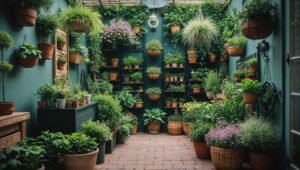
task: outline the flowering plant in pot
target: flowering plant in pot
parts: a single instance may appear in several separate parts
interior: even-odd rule
[[[247,78],[243,80],[242,80],[241,84],[241,88],[243,92],[243,99],[246,105],[247,104],[255,104],[257,102],[258,94],[261,92],[262,88],[262,84],[257,81],[258,80],[252,80]]]
[[[53,58],[52,57],[54,53],[54,46],[51,42],[57,27],[58,27],[58,22],[55,16],[50,15],[47,15],[43,16],[39,16],[36,25],[36,32],[40,39],[40,43],[38,45],[39,50],[42,51],[42,58],[45,59],[49,60]]]
[[[62,56],[58,56],[57,61],[57,67],[59,70],[63,70],[67,62],[67,60],[66,56],[60,55]]]
[[[11,36],[8,33],[0,31],[0,41],[1,57],[0,70],[2,73],[2,102],[0,102],[0,115],[5,115],[12,114],[14,110],[15,107],[14,102],[6,102],[5,95],[5,73],[9,72],[13,69],[13,65],[9,64],[8,62],[4,61],[4,50],[12,46],[13,44],[13,40]]]
[[[22,66],[26,68],[31,68],[38,64],[38,59],[41,59],[41,53],[42,53],[36,46],[29,44],[25,44],[25,43],[21,45],[19,49],[18,49],[16,54],[17,56],[18,63]]]
[[[210,71],[204,79],[206,94],[209,99],[211,99],[215,98],[217,93],[221,92],[221,84],[219,78],[218,73],[214,71]]]
[[[146,44],[147,54],[152,57],[156,57],[160,56],[161,52],[161,51],[163,48],[163,46],[159,40],[155,40],[155,39],[150,41]]]
[[[148,78],[151,80],[157,80],[159,77],[161,73],[161,68],[160,67],[152,66],[150,67],[148,67],[146,71],[148,74]]]
[[[151,87],[153,88],[149,88],[146,90],[146,94],[147,94],[149,99],[152,101],[156,101],[160,99],[160,96],[162,92],[160,88],[158,87]]]
[[[240,125],[241,136],[240,141],[242,146],[248,149],[249,149],[250,153],[249,152],[250,163],[252,167],[252,169],[257,170],[267,170],[271,168],[272,162],[272,154],[277,147],[278,141],[279,141],[276,133],[276,129],[274,125],[269,121],[266,120],[262,118],[249,118],[249,119],[242,123]]]
[[[136,102],[135,103],[135,107],[138,108],[142,108],[144,103],[142,99],[139,94],[136,94],[135,97]]]
[[[237,36],[230,38],[227,40],[228,44],[228,48],[227,48],[229,56],[244,56],[245,50],[245,49],[247,42],[246,38],[245,38],[242,36]]]
[[[182,133],[182,116],[179,114],[175,114],[168,117],[168,126],[167,124],[168,134],[171,135],[176,135],[174,136],[181,135]]]
[[[159,109],[155,108],[156,109],[150,109],[152,110],[147,109],[143,115],[144,121],[144,125],[147,125],[148,131],[148,132],[152,134],[156,134],[160,132],[160,129],[161,123],[164,123],[164,120],[163,120],[166,114],[166,113]]]
[[[245,155],[244,151],[239,148],[241,147],[239,142],[240,138],[240,130],[236,124],[225,124],[219,123],[219,125],[215,128],[210,129],[208,133],[205,135],[205,139],[207,143],[210,147],[210,151],[213,165],[218,169],[237,169],[241,168],[241,166],[245,159]]]
[[[62,35],[57,35],[56,39],[57,43],[57,48],[60,50],[62,50],[64,47],[66,43],[66,37]]]

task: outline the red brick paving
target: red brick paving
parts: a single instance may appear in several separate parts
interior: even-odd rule
[[[190,140],[185,136],[172,136],[165,134],[152,135],[148,134],[140,134],[131,136],[126,143],[127,144],[119,145],[118,144],[112,154],[105,154],[105,163],[96,167],[96,170],[100,170],[104,169],[111,170],[133,169],[137,170],[150,169],[154,170],[169,169],[171,170],[176,169],[182,169],[191,170],[195,169],[200,170],[214,170],[213,166],[209,160],[201,160],[197,158],[194,152],[193,146]]]

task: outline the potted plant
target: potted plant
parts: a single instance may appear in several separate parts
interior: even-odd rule
[[[161,91],[161,89],[157,87],[151,87],[153,88],[149,88],[146,90],[146,94],[147,94],[149,99],[152,101],[156,101],[160,99]]]
[[[163,60],[165,64],[165,67],[168,68],[170,67],[172,62],[172,58],[175,57],[170,53],[169,53],[165,55]]]
[[[229,45],[227,49],[228,51],[229,56],[243,56],[245,52],[245,49],[247,41],[243,36],[234,36],[236,37],[230,38],[227,40],[228,44]]]
[[[241,82],[241,86],[243,93],[243,99],[246,105],[247,104],[255,104],[257,101],[258,95],[261,91],[262,89],[262,85],[257,80],[245,79]]]
[[[59,23],[66,28],[72,30],[76,32],[87,32],[98,33],[102,32],[104,27],[100,17],[101,17],[99,13],[92,10],[92,9],[79,5],[73,7],[69,7],[61,12],[59,16]]]
[[[177,63],[178,63],[180,68],[184,68],[185,58],[179,53],[176,54],[177,59]]]
[[[56,103],[58,109],[63,109],[65,108],[66,98],[65,100],[65,95],[67,91],[67,90],[62,87],[57,86],[55,87],[57,92]]]
[[[256,74],[250,70],[245,70],[246,76],[246,78],[250,79],[255,80],[256,76]]]
[[[54,51],[54,46],[51,42],[57,27],[58,27],[58,22],[55,16],[49,15],[45,15],[47,16],[39,16],[36,25],[36,32],[38,35],[40,39],[40,43],[38,45],[39,50],[42,52],[42,58],[48,60],[52,59],[52,58]]]
[[[122,61],[123,61],[124,69],[127,69],[132,68],[132,63],[133,57],[129,56],[128,57],[124,57]]]
[[[201,85],[199,84],[193,84],[191,87],[193,95],[194,94],[199,94],[201,91]]]
[[[165,100],[165,106],[166,108],[170,108],[171,106],[171,102],[172,104],[171,99],[173,98],[169,97],[166,97]]]
[[[135,104],[135,108],[143,108],[143,104],[144,104],[140,96],[141,95],[136,94],[138,95],[135,95],[135,100],[136,100]]]
[[[67,60],[66,56],[64,56],[60,55],[59,57],[58,55],[57,62],[57,67],[59,70],[63,70],[67,61]]]
[[[19,25],[26,26],[33,26],[35,25],[38,13],[37,11],[41,10],[39,9],[49,10],[51,7],[53,3],[53,1],[51,0],[40,1],[38,2],[34,0],[19,0],[21,1],[17,1],[17,5],[15,6],[14,13],[15,20]]]
[[[161,52],[161,51],[163,48],[163,47],[160,41],[159,40],[155,40],[155,39],[150,41],[146,44],[147,54],[151,57],[156,57],[160,56]]]
[[[150,109],[152,110],[147,109],[143,115],[144,121],[144,125],[147,125],[148,131],[148,132],[152,134],[156,134],[160,132],[160,129],[161,123],[165,123],[164,122],[163,118],[165,117],[166,113],[161,110],[156,108],[157,109]]]
[[[133,62],[131,63],[133,64],[135,69],[141,68],[139,67],[142,66],[143,61],[144,62],[142,58],[134,58]]]
[[[248,64],[249,69],[252,73],[256,73],[257,71],[257,61],[258,63],[257,58],[253,58],[249,59],[246,63]]]
[[[175,114],[168,117],[168,126],[167,124],[168,134],[171,135],[176,135],[174,136],[181,135],[182,133],[182,118],[180,114]]]
[[[239,141],[240,139],[240,131],[237,125],[233,124],[229,124],[225,125],[220,125],[215,128],[210,129],[208,133],[205,135],[205,139],[207,143],[210,148],[210,152],[212,160],[212,162],[216,169],[237,169],[241,168],[242,163],[245,161],[245,153],[243,150],[239,149],[240,147]]]
[[[21,45],[17,52],[17,57],[18,63],[22,66],[26,68],[31,68],[38,64],[38,59],[42,58],[41,57],[41,52],[37,47],[33,45],[27,44],[25,44],[25,43]]]
[[[143,75],[142,72],[138,71],[140,72],[135,72],[131,74],[130,75],[130,80],[136,82],[142,82]]]
[[[166,72],[164,74],[164,81],[166,82],[170,82],[170,73]]]
[[[242,10],[239,14],[239,16],[242,20],[243,23],[241,27],[241,30],[244,36],[250,39],[262,39],[267,37],[272,34],[274,27],[273,28],[274,21],[276,16],[277,6],[276,4],[270,1],[258,1],[254,0],[244,6]]]
[[[69,135],[66,135],[66,142],[69,142],[69,145],[66,146],[63,157],[63,162],[65,170],[83,170],[81,169],[90,170],[94,170],[96,165],[97,156],[99,151],[98,147],[98,143],[96,142],[94,138],[91,138],[84,134],[80,133],[73,133]]]
[[[171,107],[173,108],[177,108],[178,105],[177,100],[176,98],[171,98],[170,102],[171,100]]]
[[[146,21],[149,14],[149,10],[146,8],[142,6],[138,7],[132,8],[127,8],[126,10],[128,13],[128,20],[129,24],[132,26],[132,30],[135,34],[139,35],[144,33],[140,31],[143,30],[144,32],[145,19]]]
[[[56,39],[57,43],[57,47],[59,50],[63,50],[64,47],[66,43],[66,37],[62,35],[57,35]]]
[[[1,57],[0,70],[2,73],[2,101],[0,104],[0,115],[7,115],[12,114],[15,108],[14,102],[6,102],[5,95],[5,83],[4,85],[5,79],[5,73],[9,72],[13,69],[13,65],[9,64],[9,63],[4,61],[4,50],[12,46],[13,44],[13,40],[11,36],[8,33],[0,31],[0,41]]]
[[[187,53],[188,53],[188,61],[190,64],[194,64],[197,63],[197,57],[198,59],[197,51],[195,49],[191,48],[190,48]]]
[[[119,59],[117,58],[112,58],[111,61],[112,63],[112,67],[118,67],[119,63]]]
[[[109,80],[112,81],[116,81],[118,77],[118,73],[116,72],[110,72],[109,75]]]
[[[179,80],[180,82],[184,82],[184,73],[178,73]]]
[[[111,140],[111,133],[109,127],[108,127],[103,123],[98,122],[100,121],[92,121],[90,120],[83,123],[82,122],[81,128],[82,126],[81,130],[83,133],[91,138],[94,138],[98,144],[99,154],[98,152],[97,160],[97,164],[99,164],[104,163],[105,153],[105,142]]]
[[[240,82],[244,77],[245,79],[245,75],[247,73],[243,70],[237,70],[233,72],[233,77],[235,81]]]
[[[151,80],[157,80],[159,77],[161,73],[161,68],[160,67],[152,66],[150,67],[148,67],[146,71],[148,74],[148,78]]]
[[[133,125],[131,123],[131,116],[127,115],[122,115],[122,118],[121,116],[119,127],[117,131],[117,143],[120,144],[125,144],[126,140],[130,137],[131,130]]]
[[[44,84],[38,88],[35,94],[40,100],[39,102],[38,100],[38,108],[40,109],[44,109],[50,106],[50,107],[54,105],[53,103],[54,103],[56,95],[56,90],[53,84],[46,83]]]
[[[83,59],[88,58],[89,54],[88,49],[86,47],[77,45],[75,46],[70,48],[69,51],[69,62],[75,64],[80,64],[85,60]]]
[[[221,85],[218,75],[218,73],[214,71],[210,71],[204,79],[206,94],[207,92],[207,97],[210,99],[214,98],[215,99],[216,97],[216,93],[217,95],[220,91],[221,93]]]
[[[210,157],[210,150],[206,143],[205,138],[205,136],[213,125],[210,123],[201,122],[201,124],[198,124],[198,122],[192,124],[190,133],[190,137],[193,142],[195,152],[198,158],[203,159],[209,159]]]
[[[184,98],[179,98],[178,107],[181,108],[183,107],[185,100]]]
[[[276,133],[276,129],[272,123],[268,121],[261,118],[249,118],[249,119],[245,121],[246,122],[240,124],[241,138],[240,137],[241,145],[246,148],[249,149],[250,153],[249,152],[250,163],[253,170],[266,170],[271,169],[273,153],[274,150],[276,150],[278,142],[278,138]]]
[[[123,90],[121,91],[117,93],[116,92],[115,98],[119,100],[120,104],[123,108],[123,110],[127,111],[128,109],[133,108],[136,102],[136,98],[130,93],[126,91]]]
[[[217,56],[213,53],[208,53],[208,58],[210,63],[215,63],[217,58]]]
[[[130,121],[131,125],[132,123],[131,133],[129,134],[133,135],[136,135],[137,133],[138,124],[138,120],[137,116],[133,115],[129,117],[131,118]]]

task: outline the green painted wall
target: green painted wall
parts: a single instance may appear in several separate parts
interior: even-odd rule
[[[29,135],[34,135],[35,131],[36,119],[36,111],[37,105],[36,103],[38,99],[34,96],[35,90],[43,84],[49,82],[50,84],[53,80],[52,71],[52,61],[48,60],[45,61],[41,60],[37,66],[33,68],[25,68],[21,67],[17,64],[13,55],[13,51],[15,51],[23,41],[26,35],[26,43],[36,44],[38,43],[35,31],[35,27],[30,27],[16,28],[11,25],[12,20],[6,16],[13,10],[8,9],[4,6],[0,7],[1,8],[6,8],[0,10],[0,30],[8,32],[13,37],[14,41],[14,46],[5,52],[5,60],[9,61],[9,62],[14,64],[14,70],[5,76],[6,82],[6,89],[5,89],[7,101],[14,101],[16,106],[16,111],[25,112],[30,112],[31,118],[28,124],[29,126],[28,131]],[[81,69],[86,69],[85,63],[78,66],[74,65],[70,65],[70,72],[69,76],[73,83],[77,83],[79,81]],[[59,8],[65,8],[66,6],[65,1],[59,0],[55,0],[51,10],[50,10],[52,14],[57,14]],[[1,93],[2,96],[2,90]]]

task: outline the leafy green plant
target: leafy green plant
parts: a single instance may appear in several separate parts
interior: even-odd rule
[[[58,27],[58,24],[57,17],[56,17],[52,15],[43,15],[45,16],[40,16],[38,17],[35,29],[36,29],[36,32],[39,36],[41,40],[41,42],[48,43],[51,38],[52,37],[53,37],[57,27]]]
[[[256,80],[248,79],[249,78],[242,80],[241,84],[241,88],[244,93],[260,93],[262,89],[262,84],[260,83]]]
[[[205,86],[205,88],[207,92],[211,92],[215,94],[219,93],[221,90],[221,85],[217,72],[213,71],[209,71],[211,72],[208,72],[207,76],[204,80]]]
[[[57,59],[57,61],[64,63],[68,62],[67,61],[67,60],[66,56],[59,56]]]
[[[161,94],[162,92],[160,88],[156,87],[151,87],[153,88],[149,88],[146,90],[146,94]]]
[[[9,62],[4,61],[0,61],[0,71],[5,73],[9,72],[13,69],[13,65],[8,63]]]
[[[146,125],[150,123],[151,122],[164,123],[163,117],[164,118],[166,114],[166,113],[161,110],[156,108],[157,109],[150,109],[152,110],[146,109],[144,114],[143,115],[144,121],[144,125]]]
[[[244,70],[237,70],[233,72],[233,76],[236,77],[240,78],[244,78],[246,73]]]
[[[201,124],[195,123],[194,122],[191,126],[190,138],[194,141],[200,142],[204,142],[205,140],[205,136],[212,127],[213,129],[213,124],[209,123],[202,122]]]
[[[270,153],[276,149],[277,147],[278,141],[279,141],[276,133],[276,129],[274,125],[269,121],[265,120],[262,118],[249,118],[249,119],[245,121],[246,122],[240,124],[241,137],[240,140],[242,146],[248,149],[252,152],[260,154]]]
[[[246,116],[245,105],[243,101],[238,98],[233,98],[235,99],[226,100],[222,103],[218,105],[215,106],[217,107],[220,117],[224,120],[225,120],[229,122],[240,122],[244,120]]]
[[[207,75],[209,71],[207,68],[199,68],[195,70],[194,69],[191,73],[191,76],[192,80],[197,81],[198,81],[202,82]]]
[[[84,154],[92,152],[97,150],[98,146],[98,143],[94,140],[96,139],[91,138],[84,134],[80,133],[73,133],[69,135],[66,135],[66,140],[70,141],[69,142],[69,146],[68,144],[66,148],[65,149],[65,153],[70,154]]]
[[[163,46],[159,40],[154,40],[156,39],[149,41],[146,45],[146,49],[157,50],[162,50],[163,48]]]
[[[257,65],[257,61],[258,63],[257,58],[252,58],[248,60],[247,59],[246,64],[251,65]]]
[[[57,37],[57,42],[67,43],[66,42],[66,37],[62,35],[57,35],[56,39]]]
[[[169,92],[185,92],[185,85],[184,84],[176,85],[170,84],[169,87],[164,91]]]
[[[17,56],[20,57],[24,58],[31,57],[39,58],[40,60],[41,56],[41,53],[43,53],[39,50],[38,49],[36,46],[29,44],[24,44],[26,43],[22,44],[18,50],[17,51]]]
[[[198,83],[193,83],[193,84],[189,86],[192,88],[202,88],[204,86],[202,84]]]
[[[122,115],[120,122],[120,126],[117,132],[118,137],[123,140],[125,140],[129,138],[130,136],[131,129],[133,125],[132,124],[132,117],[127,115]]]
[[[95,138],[98,143],[102,143],[111,140],[111,133],[109,127],[108,128],[105,124],[98,122],[100,121],[92,121],[90,120],[85,122],[81,124],[82,128],[81,131],[85,134],[91,138]]]
[[[130,93],[126,91],[122,90],[123,91],[118,92],[115,96],[119,101],[122,107],[125,109],[133,108],[134,105],[136,101],[133,95]]]
[[[8,48],[12,46],[14,42],[11,36],[6,32],[0,31],[0,49],[4,49]]]
[[[227,40],[227,44],[228,42],[229,46],[236,47],[240,47],[244,48],[245,47],[247,43],[247,39],[245,37],[241,36],[236,36],[234,37],[230,38]]]
[[[237,83],[225,80],[222,84],[222,88],[224,91],[225,96],[230,99],[236,99],[236,98],[240,100],[242,100],[242,93],[241,93],[242,91],[239,83]]]
[[[130,73],[130,78],[132,81],[141,82],[143,77],[142,72],[135,72],[131,74]]]
[[[168,121],[182,121],[182,116],[179,114],[175,114],[173,115],[172,115],[168,117]]]
[[[85,46],[81,46],[77,45],[79,46],[75,46],[69,49],[69,52],[73,54],[78,54],[82,55],[82,56],[87,58],[89,55],[88,47],[87,49]]]
[[[98,34],[89,34],[88,39],[88,44],[89,58],[90,61],[89,64],[93,69],[97,70],[102,67],[102,66],[104,62],[104,58],[102,52],[101,46],[102,42],[102,39],[100,35]]]
[[[56,100],[57,92],[54,85],[47,83],[44,84],[38,88],[35,94],[35,96],[36,96],[42,101],[46,101],[46,103],[47,103],[49,107],[54,107]]]
[[[142,102],[143,101],[140,95],[138,94],[137,94],[133,97],[135,97],[136,102]]]
[[[146,72],[149,74],[149,73],[152,74],[161,74],[161,68],[159,67],[153,66],[151,66],[147,68]]]

